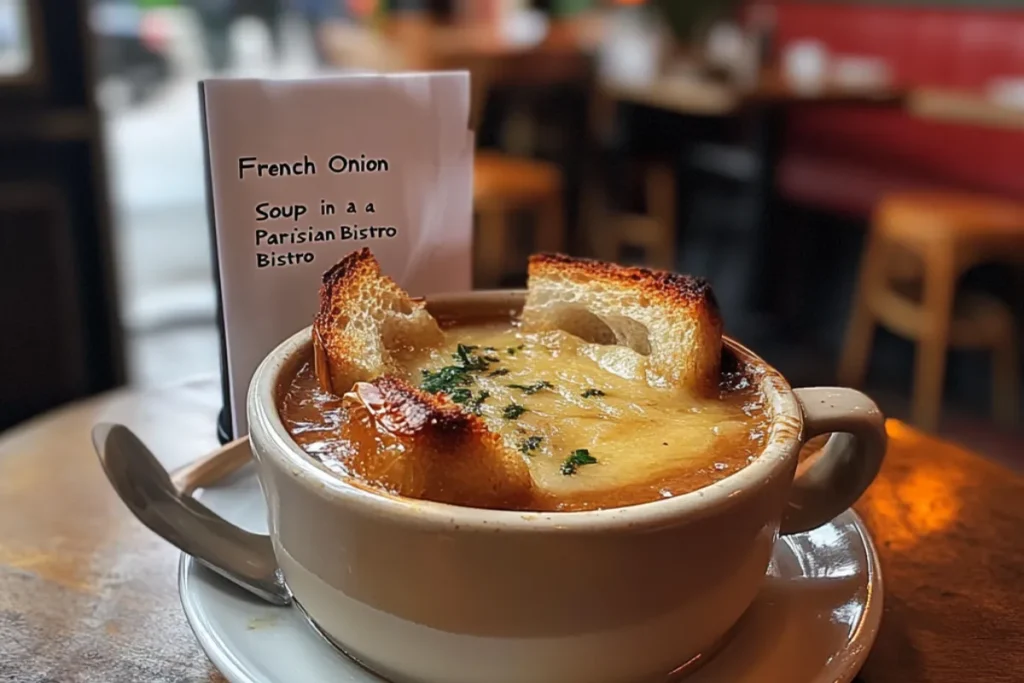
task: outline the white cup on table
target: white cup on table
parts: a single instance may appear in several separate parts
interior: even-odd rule
[[[829,67],[829,52],[827,46],[819,41],[811,39],[804,39],[789,43],[783,51],[782,60],[783,74],[787,82],[797,91],[803,93],[812,93],[820,91],[826,84]]]

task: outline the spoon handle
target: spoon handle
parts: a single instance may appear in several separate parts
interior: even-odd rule
[[[191,495],[195,490],[213,485],[233,474],[252,459],[248,436],[244,436],[228,443],[213,452],[175,470],[171,474],[171,479],[176,488],[184,495]]]
[[[178,473],[178,482],[174,481],[153,453],[125,425],[102,423],[95,426],[92,433],[94,445],[108,479],[116,492],[132,513],[151,530],[210,569],[259,597],[275,605],[289,605],[293,599],[278,567],[270,536],[250,532],[226,520],[184,491],[211,482],[247,462],[249,455],[249,439],[239,439]]]

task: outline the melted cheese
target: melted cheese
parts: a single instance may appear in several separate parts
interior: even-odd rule
[[[586,496],[601,492],[621,492],[643,484],[647,500],[695,488],[743,466],[760,444],[759,420],[749,395],[705,400],[646,383],[647,358],[627,347],[595,345],[561,331],[532,335],[504,326],[462,326],[448,330],[445,346],[408,357],[403,362],[414,385],[421,384],[424,374],[458,363],[458,344],[470,346],[472,356],[487,360],[487,369],[470,372],[472,380],[460,388],[470,391],[474,400],[487,393],[477,409],[492,431],[499,433],[509,448],[522,452],[538,488],[561,508],[592,507]],[[568,469],[565,462],[578,449],[586,449],[596,462]],[[699,484],[691,479],[701,472],[705,475]]]

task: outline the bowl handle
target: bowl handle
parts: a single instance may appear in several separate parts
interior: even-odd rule
[[[171,477],[153,454],[130,429],[122,425],[104,423],[95,426],[92,433],[93,442],[109,481],[127,507],[144,525],[183,552],[192,556],[203,565],[266,601],[278,605],[288,605],[292,597],[278,568],[269,536],[248,532],[225,520],[175,485]],[[233,443],[233,448],[249,448],[248,438]]]
[[[785,535],[811,530],[826,523],[854,504],[876,477],[884,456],[887,441],[884,416],[873,401],[863,393],[849,388],[818,387],[795,389],[794,393],[803,414],[804,430],[803,441],[828,433],[833,434],[820,451],[799,464],[791,489],[789,502],[781,523],[780,533]]]

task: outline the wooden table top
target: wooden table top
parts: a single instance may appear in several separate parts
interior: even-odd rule
[[[790,88],[779,76],[770,74],[755,88],[745,91],[727,83],[696,77],[660,77],[649,83],[636,85],[605,83],[601,86],[603,97],[615,101],[642,105],[690,116],[730,116],[746,106],[758,104],[805,104],[828,105],[855,104],[900,107],[910,116],[924,120],[1002,129],[1024,130],[1024,110],[997,103],[980,92],[922,87],[905,89],[891,88],[865,89],[834,87],[815,92],[802,92]]]
[[[944,122],[1016,130],[1024,130],[1024,110],[999,103],[981,93],[976,92],[929,88],[913,89],[908,95],[907,110],[912,116]]]
[[[176,588],[178,553],[137,522],[109,488],[90,444],[89,431],[96,421],[113,420],[129,424],[171,469],[215,448],[214,422],[219,403],[217,382],[203,380],[160,391],[122,391],[70,406],[5,433],[0,439],[0,681],[73,683],[171,683],[224,681],[200,650],[182,614]],[[881,475],[857,507],[874,536],[881,557],[885,589],[885,609],[879,638],[859,679],[864,683],[1006,683],[1024,681],[1020,658],[1024,651],[1024,478],[957,447],[923,435],[898,422],[889,421],[890,449]]]
[[[600,43],[605,24],[602,15],[588,14],[550,22],[541,40],[519,40],[488,25],[466,24],[443,24],[415,15],[391,19],[376,28],[347,22],[331,22],[321,28],[321,36],[332,64],[344,68],[361,68],[384,71],[425,70],[468,68],[483,63],[494,64],[511,73],[501,74],[503,83],[511,78],[527,83],[532,79],[549,81],[553,78],[547,71],[576,72],[580,60],[588,60]]]
[[[793,87],[775,71],[767,69],[755,86],[745,89],[724,81],[719,81],[696,74],[665,75],[646,83],[601,83],[603,96],[618,101],[644,105],[686,115],[721,116],[730,115],[745,107],[754,105],[803,104],[831,105],[850,104],[901,106],[908,95],[903,89],[888,87],[844,87],[835,83],[817,90],[801,90]]]

